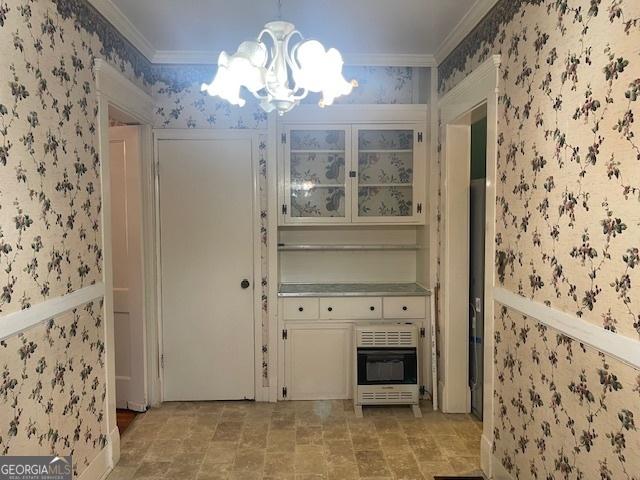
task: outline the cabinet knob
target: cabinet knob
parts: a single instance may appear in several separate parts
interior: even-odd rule
[[[242,289],[247,289],[250,285],[250,284],[249,280],[245,279],[243,279],[240,285]]]
[[[407,311],[408,307],[407,309],[407,306],[403,306],[402,309],[403,311]]]
[[[370,310],[373,311],[375,310],[375,307],[374,306],[370,306]]]
[[[332,307],[328,307],[327,310],[330,312],[332,312],[333,308]]]
[[[299,312],[303,312],[304,308],[301,306],[298,308]]]

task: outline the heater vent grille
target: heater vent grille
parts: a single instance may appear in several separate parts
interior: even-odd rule
[[[414,392],[408,391],[399,391],[383,392],[377,391],[379,392],[362,392],[361,397],[364,402],[375,401],[412,401],[414,397]]]
[[[367,330],[363,329],[358,331],[358,347],[394,347],[398,346],[407,347],[412,347],[416,346],[415,332],[411,330]]]

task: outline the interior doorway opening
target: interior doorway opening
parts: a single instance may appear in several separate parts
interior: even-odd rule
[[[145,315],[143,247],[142,150],[142,127],[136,119],[110,105],[109,110],[109,149],[111,197],[111,235],[114,309],[115,393],[118,429],[121,435],[137,412],[145,412],[148,406]]]
[[[486,170],[487,128],[487,122],[486,103],[471,112],[470,116],[471,140],[470,163],[469,202],[469,380],[471,413],[479,419],[483,419],[483,395],[484,357],[484,284],[485,276]]]

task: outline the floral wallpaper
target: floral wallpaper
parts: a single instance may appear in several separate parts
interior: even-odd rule
[[[108,35],[107,25],[85,1],[8,0],[0,3],[0,62],[3,67],[3,80],[0,84],[0,306],[2,316],[66,294],[100,281],[102,277],[100,166],[98,151],[96,86],[92,71],[96,56],[107,58],[132,80],[138,67],[118,56],[132,52],[117,36]],[[0,341],[0,455],[52,454],[73,456],[74,476],[78,477],[106,444],[104,342],[101,300],[97,300]]]
[[[28,454],[55,455],[72,455],[74,476],[79,475],[107,443],[106,425],[104,421],[106,389],[105,380],[105,358],[102,317],[102,301],[89,303],[18,335],[13,336],[0,342],[0,455],[23,455]]]
[[[500,0],[487,16],[440,67],[439,92],[445,93],[491,54],[501,53],[498,114],[496,276],[498,285],[621,335],[640,341],[640,296],[636,295],[640,281],[640,146],[636,121],[640,108],[640,3],[634,0]],[[495,417],[495,455],[515,478],[579,478],[640,479],[637,453],[640,449],[640,439],[635,422],[638,417],[640,371],[540,326],[536,322],[499,307],[496,314]]]
[[[496,311],[495,355],[496,387],[494,402],[494,454],[506,470],[516,479],[566,479],[637,480],[640,476],[640,424],[640,373],[626,365],[518,313],[497,304]]]
[[[50,2],[16,1],[0,8],[0,42],[4,45],[1,56],[5,80],[0,83],[0,243],[0,314],[30,307],[35,303],[70,292],[100,280],[102,259],[100,212],[101,207],[97,131],[97,103],[92,69],[94,53],[101,48],[88,33],[74,30],[72,22],[64,21]]]
[[[156,103],[155,124],[157,128],[235,128],[266,129],[267,116],[249,92],[244,91],[243,96],[248,102],[243,108],[233,106],[222,100],[200,91],[201,82],[209,82],[215,73],[215,67],[207,66],[158,65],[153,67],[155,81],[151,88]],[[421,70],[417,68],[382,67],[345,67],[345,77],[358,80],[359,85],[350,95],[336,99],[336,104],[405,104],[418,103],[414,100],[420,97],[420,92],[427,87],[421,86],[417,79]],[[318,95],[310,94],[302,103],[318,103]]]

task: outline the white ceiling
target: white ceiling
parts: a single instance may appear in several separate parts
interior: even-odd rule
[[[492,1],[477,0],[282,0],[282,19],[293,22],[306,38],[317,38],[326,45],[336,47],[346,54],[428,55],[436,53],[459,23],[469,23],[469,17],[473,17],[474,23]],[[136,44],[143,43],[157,54],[164,51],[203,52],[233,51],[241,41],[255,37],[265,23],[277,17],[277,0],[91,0],[104,13],[104,4],[113,3],[110,7],[111,15],[105,15],[112,20],[114,10],[121,17],[119,23],[129,24],[123,33]]]

